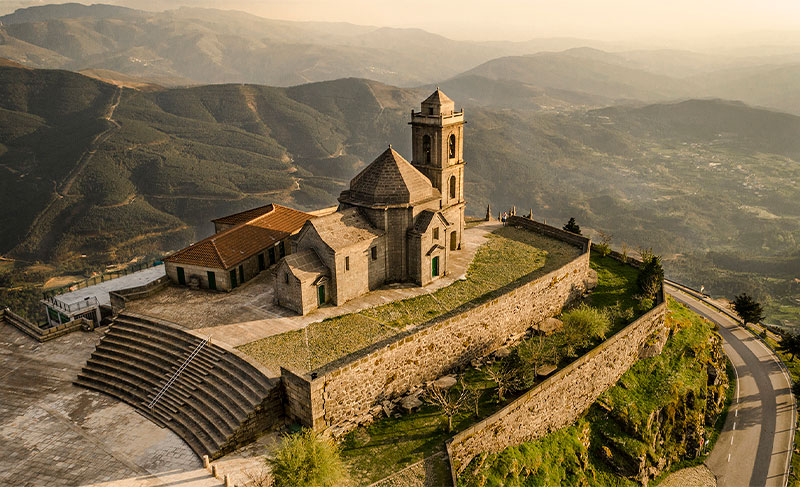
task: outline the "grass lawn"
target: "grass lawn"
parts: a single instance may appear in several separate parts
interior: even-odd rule
[[[638,302],[635,296],[640,293],[637,283],[638,270],[622,263],[610,257],[602,257],[593,253],[590,262],[590,267],[598,273],[598,284],[589,297],[588,304],[597,308],[603,308],[612,307],[618,304],[621,310],[630,309],[636,310]],[[614,333],[625,326],[630,320],[617,316],[608,335]],[[634,311],[635,316],[642,314]]]
[[[349,465],[357,485],[366,485],[443,450],[445,439],[477,422],[474,411],[463,412],[454,418],[454,433],[447,433],[445,420],[433,406],[427,405],[418,411],[398,418],[383,418],[366,427],[361,427],[344,437],[342,453]],[[636,285],[637,272],[610,258],[598,258],[592,260],[592,267],[598,272],[599,282],[592,299],[592,306],[603,306],[607,303],[614,305],[618,301],[631,304],[636,302],[633,296]],[[480,402],[479,419],[486,418],[519,395],[507,394],[504,403],[497,403],[496,385],[481,372],[470,368],[462,373],[465,383],[476,385],[484,391]],[[439,467],[447,472],[446,458]],[[574,359],[565,359],[559,366],[565,366]]]
[[[503,227],[487,235],[487,242],[479,248],[467,272],[466,278],[429,294],[394,302],[311,324],[304,330],[294,331],[266,338],[243,345],[238,348],[271,369],[289,365],[297,371],[309,371],[408,328],[421,324],[467,303],[493,297],[492,292],[518,280],[530,281],[561,267],[579,255],[579,249],[560,241],[525,230],[511,227]]]

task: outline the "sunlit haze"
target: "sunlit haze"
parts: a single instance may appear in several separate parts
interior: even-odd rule
[[[690,45],[700,43],[720,47],[727,42],[779,45],[795,41],[795,35],[788,36],[787,31],[800,31],[800,2],[789,0],[749,1],[739,0],[676,0],[669,2],[630,0],[597,1],[593,0],[570,0],[558,2],[535,0],[464,0],[458,3],[415,0],[392,2],[365,0],[267,0],[263,1],[247,0],[214,1],[210,0],[111,0],[104,2],[149,10],[164,10],[186,5],[201,7],[242,10],[267,18],[303,21],[331,21],[390,27],[419,28],[460,40],[524,40],[543,37],[576,37],[618,42],[623,41],[657,45]],[[18,0],[1,0],[0,11],[9,12],[21,7],[57,2]]]

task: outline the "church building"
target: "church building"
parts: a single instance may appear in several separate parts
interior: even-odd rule
[[[307,220],[293,239],[292,252],[279,262],[274,293],[278,304],[303,314],[327,303],[338,305],[388,283],[411,282],[423,286],[447,274],[451,255],[460,250],[464,226],[464,209],[463,110],[456,112],[454,102],[438,89],[422,103],[420,112],[411,111],[412,145],[412,163],[390,147],[351,180],[349,188],[341,193],[337,212]]]

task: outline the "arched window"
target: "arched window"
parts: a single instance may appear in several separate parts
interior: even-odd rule
[[[449,135],[449,158],[452,158],[451,159],[456,157],[456,138],[454,134]]]
[[[450,250],[457,250],[458,245],[457,236],[456,232],[454,230],[450,235]]]
[[[450,180],[449,181],[449,188],[450,198],[452,199],[456,198],[456,180],[455,176],[451,176]]]
[[[431,138],[428,134],[423,136],[422,144],[423,158],[426,164],[430,164],[431,160]]]

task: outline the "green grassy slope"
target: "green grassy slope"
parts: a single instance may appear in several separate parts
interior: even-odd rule
[[[713,330],[712,324],[670,299],[667,323],[671,330],[671,336],[660,355],[637,362],[621,378],[616,385],[606,391],[575,424],[552,433],[540,439],[507,448],[499,453],[484,454],[475,458],[459,477],[459,486],[512,487],[558,485],[610,486],[633,486],[658,476],[672,467],[700,463],[709,452],[724,422],[724,412],[732,397],[733,388],[729,386],[729,376],[720,338]],[[709,376],[709,369],[717,375]]]

